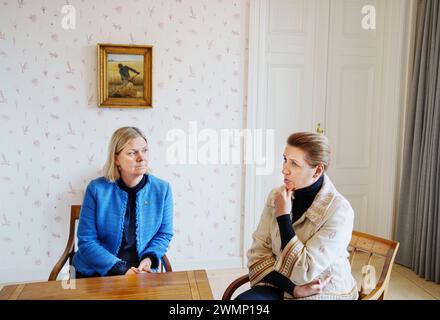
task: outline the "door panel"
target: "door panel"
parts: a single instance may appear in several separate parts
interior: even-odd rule
[[[268,193],[273,187],[282,185],[282,156],[288,135],[294,132],[313,130],[314,124],[314,90],[315,85],[314,76],[316,68],[314,52],[318,52],[317,47],[318,43],[317,39],[319,12],[327,1],[317,0],[269,0],[268,5],[267,58],[265,66],[267,70],[267,83],[266,128],[273,129],[275,137],[275,167],[272,175],[261,177],[263,190]]]
[[[383,20],[384,7],[382,1],[346,0],[330,0],[330,14],[328,60],[326,117],[326,133],[333,151],[332,162],[328,173],[339,190],[350,202],[355,212],[355,229],[367,232],[374,232],[374,221],[367,218],[374,217],[372,213],[378,200],[375,187],[381,181],[377,181],[377,154],[378,136],[380,121],[380,106],[383,92],[381,88],[383,56],[383,48],[382,44],[384,35]],[[376,20],[377,30],[364,30],[361,26],[363,5],[374,5],[377,13]]]

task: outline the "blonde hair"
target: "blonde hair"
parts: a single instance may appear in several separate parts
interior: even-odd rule
[[[146,138],[142,131],[135,127],[123,127],[118,129],[113,133],[108,149],[108,154],[106,162],[103,169],[103,173],[105,178],[110,182],[114,182],[120,178],[120,173],[115,163],[115,159],[118,154],[130,143],[130,141],[136,138],[141,137],[148,143]]]
[[[287,140],[287,144],[291,146],[298,147],[306,153],[306,161],[311,167],[315,167],[321,164],[324,166],[324,171],[326,171],[330,164],[330,150],[328,142],[328,138],[322,134],[313,133],[309,132],[299,132],[290,135]]]

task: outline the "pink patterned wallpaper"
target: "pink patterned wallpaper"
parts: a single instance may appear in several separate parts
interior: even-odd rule
[[[172,182],[175,199],[175,236],[168,256],[178,264],[202,267],[236,266],[241,256],[242,182],[243,167],[239,165],[170,165],[166,163],[167,132],[175,127],[187,131],[189,121],[197,121],[198,127],[219,130],[224,128],[239,129],[244,125],[247,80],[248,0],[149,0],[109,1],[1,0],[0,6],[0,283],[46,279],[52,267],[61,254],[67,241],[70,204],[81,204],[85,188],[89,181],[99,175],[105,160],[109,137],[116,128],[127,125],[139,126],[147,135],[150,142],[150,165],[156,175]],[[147,44],[154,46],[154,108],[149,110],[97,109],[96,43]],[[76,9],[76,28],[68,31],[62,28],[62,6],[67,3]]]

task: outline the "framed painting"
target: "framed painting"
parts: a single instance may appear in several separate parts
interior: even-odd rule
[[[152,64],[153,46],[130,45],[98,44],[98,61],[99,107],[120,108],[152,108]]]

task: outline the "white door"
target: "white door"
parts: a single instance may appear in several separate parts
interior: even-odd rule
[[[327,33],[322,32],[328,24],[328,0],[269,0],[268,5],[267,54],[266,59],[267,77],[266,81],[267,95],[266,128],[273,129],[275,136],[275,169],[273,174],[263,178],[263,189],[267,191],[282,183],[281,165],[283,152],[288,135],[296,131],[313,131],[319,111],[323,122],[324,115],[319,108],[319,104],[324,105],[325,101],[325,77],[320,78],[319,75],[325,74],[325,56],[319,56],[327,47]]]
[[[407,2],[398,0],[256,0],[251,2],[249,111],[249,128],[275,129],[275,169],[271,176],[255,176],[254,167],[247,168],[246,177],[246,186],[244,254],[250,244],[250,235],[257,225],[267,193],[274,187],[282,184],[281,172],[282,153],[288,134],[298,131],[315,131],[319,122],[329,139],[332,150],[330,169],[328,173],[338,189],[351,203],[355,211],[355,229],[387,237],[391,237],[394,197],[394,187],[399,121],[399,99],[403,95],[400,87],[402,70],[404,20],[406,12]],[[362,21],[366,15],[362,10],[367,4],[375,8],[376,29],[362,29]]]
[[[282,185],[283,180],[281,172],[282,158],[285,142],[289,134],[296,131],[311,131],[317,121],[324,122],[325,89],[326,55],[328,35],[327,35],[329,0],[253,0],[251,4],[250,49],[249,80],[248,125],[250,129],[260,128],[274,130],[274,150],[268,150],[274,154],[275,166],[272,174],[257,177],[255,167],[249,166],[246,172],[246,191],[244,245],[244,254],[250,244],[250,235],[257,225],[267,195],[272,188]]]
[[[380,182],[377,177],[378,163],[377,147],[381,113],[382,89],[381,91],[383,69],[384,5],[385,1],[370,1],[376,9],[377,30],[365,30],[361,28],[362,8],[368,1],[359,1],[333,0],[331,4],[330,24],[329,59],[326,112],[326,133],[328,137],[333,151],[332,162],[329,173],[338,189],[349,200],[355,211],[355,229],[374,233],[374,227],[375,219],[370,218],[376,213],[372,210],[379,199],[375,194],[375,188]]]
[[[332,149],[332,163],[328,173],[338,189],[350,202],[355,212],[355,229],[389,238],[391,238],[394,197],[395,168],[397,152],[397,133],[399,126],[399,101],[395,99],[395,95],[400,92],[399,97],[403,96],[400,86],[402,66],[400,62],[403,55],[404,14],[406,1],[358,0],[331,0],[330,9],[326,113],[325,129]],[[376,23],[376,29],[365,28],[362,22],[368,14]]]

